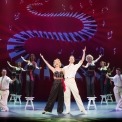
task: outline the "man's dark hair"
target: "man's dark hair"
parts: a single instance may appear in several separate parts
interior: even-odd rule
[[[121,68],[117,68],[115,69],[121,72]]]

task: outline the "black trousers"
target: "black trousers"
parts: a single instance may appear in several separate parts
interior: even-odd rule
[[[30,75],[27,74],[26,77],[26,96],[29,97],[33,97],[34,93],[34,80],[31,80]]]
[[[94,85],[95,76],[86,76],[86,80],[87,88],[87,97],[94,97],[95,94]]]
[[[15,84],[16,81],[14,82],[13,83],[9,85],[10,93],[11,94],[16,94],[16,88],[15,90],[16,86],[16,82]]]
[[[22,83],[21,76],[16,76],[16,83],[15,81],[16,87],[16,93],[17,95],[21,95],[22,91]]]
[[[106,94],[106,83],[105,85],[106,76],[102,75],[101,74],[99,81],[100,79],[100,82],[101,94],[102,95]]]
[[[10,94],[14,94],[21,95],[22,84],[21,80],[19,76],[16,76],[16,81],[11,84],[10,85]],[[15,78],[14,76],[12,79]]]
[[[64,97],[63,85],[61,81],[62,80],[55,80],[53,83],[50,93],[48,100],[48,101],[44,110],[50,112],[52,112],[52,110],[54,106],[54,104],[56,100],[57,97],[58,99],[57,103],[58,101],[57,110],[58,113],[62,113],[63,111]]]
[[[113,90],[112,91],[112,86],[111,82],[109,78],[106,78],[105,88],[105,92],[106,94],[110,94]]]

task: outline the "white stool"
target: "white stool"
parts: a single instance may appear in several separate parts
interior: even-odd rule
[[[16,99],[16,94],[10,94],[10,97],[9,102],[12,101],[14,101],[15,103]]]
[[[27,108],[28,107],[32,107],[33,111],[34,110],[34,106],[33,101],[34,97],[25,97],[25,98],[27,101],[25,107],[25,111]],[[30,101],[30,106],[29,104]]]
[[[106,103],[108,105],[107,95],[100,95],[101,97],[101,104]]]
[[[95,102],[96,97],[87,97],[89,101],[88,100],[88,104],[87,109],[89,110],[91,106],[95,108],[93,109],[97,109]]]
[[[107,101],[110,102],[108,101],[113,102],[112,95],[113,94],[107,94]]]
[[[16,95],[15,99],[14,104],[18,103],[21,104],[21,96],[23,95]]]

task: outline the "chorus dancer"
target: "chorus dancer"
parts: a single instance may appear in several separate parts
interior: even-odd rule
[[[114,87],[113,90],[116,102],[117,103],[116,110],[122,110],[122,78],[121,69],[120,68],[116,68],[116,75],[113,77],[108,77],[110,76],[106,75],[109,79],[110,78],[110,81],[111,79],[114,83]]]
[[[26,62],[27,63],[26,76],[26,96],[29,97],[33,97],[34,93],[34,87],[35,77],[35,73],[34,72],[35,68],[40,69],[42,68],[40,67],[38,67],[36,62],[35,61],[35,55],[33,54],[31,54],[29,58],[29,60],[23,59],[25,58],[21,56],[22,60]]]
[[[71,91],[77,104],[81,112],[83,112],[83,114],[87,114],[87,112],[84,107],[83,103],[79,94],[79,91],[77,87],[75,79],[76,73],[79,68],[82,64],[85,58],[85,56],[86,46],[83,50],[83,55],[81,60],[76,64],[74,64],[75,60],[75,58],[72,54],[69,58],[69,65],[65,66],[64,66],[63,70],[64,72],[64,76],[65,80],[64,81],[66,89],[64,93],[64,101],[66,109],[65,114],[70,114],[71,97]]]
[[[63,89],[64,90],[63,80],[64,74],[63,76],[63,71],[61,67],[61,62],[59,58],[58,60],[58,58],[54,60],[53,65],[53,66],[50,65],[40,53],[40,55],[41,57],[46,64],[53,73],[54,82],[53,83],[50,93],[48,100],[43,112],[41,113],[44,114],[45,114],[49,112],[52,112],[53,107],[57,97],[58,97],[58,101],[57,112],[58,114],[62,114],[63,110],[64,98],[64,93]]]
[[[108,78],[106,76],[106,90],[107,94],[111,94],[113,90],[112,89],[112,81]],[[109,77],[112,77],[112,74],[115,68],[113,67],[111,70],[110,67],[108,67],[107,74]]]
[[[87,64],[84,66],[83,64],[82,67],[84,67],[87,71],[86,72],[86,76],[84,77],[86,77],[87,91],[87,97],[94,97],[95,95],[94,85],[95,77],[95,63],[98,62],[98,61],[102,56],[103,55],[99,55],[99,56],[95,61],[92,55],[88,54],[86,57]]]
[[[15,74],[14,78],[16,78],[16,81],[14,82],[16,86],[15,90],[16,89],[15,91],[17,92],[14,94],[21,95],[22,91],[22,71],[27,71],[25,70],[21,67],[21,62],[19,62],[18,61],[17,66],[15,66],[11,65],[9,61],[7,61],[8,65],[12,68],[14,69]]]
[[[7,76],[7,70],[6,69],[2,69],[2,73],[1,71],[2,76],[0,78],[0,97],[1,95],[0,104],[0,111],[6,112],[9,111],[8,105],[7,104],[9,93],[9,84],[14,82],[16,79],[15,77],[13,80]]]
[[[102,61],[100,63],[100,68],[98,68],[100,72],[100,79],[99,77],[101,91],[101,95],[103,95],[107,94],[107,87],[106,76],[108,68],[110,64],[108,63],[106,66],[106,62]]]

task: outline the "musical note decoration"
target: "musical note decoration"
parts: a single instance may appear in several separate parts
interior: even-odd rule
[[[113,31],[112,30],[108,32],[107,33],[107,39],[110,40],[111,39],[113,35]]]
[[[103,20],[102,25],[104,27],[106,23],[105,20]]]
[[[71,55],[73,55],[75,51],[76,50],[72,50],[71,53]]]
[[[18,20],[20,17],[20,13],[18,11],[14,16],[14,20]]]
[[[71,5],[69,6],[70,10],[73,10],[73,6]]]
[[[20,4],[23,4],[24,2],[24,0],[20,0]]]
[[[62,3],[62,7],[64,11],[66,10],[66,6],[63,4]]]
[[[93,15],[95,12],[94,8],[92,11]]]
[[[9,3],[8,2],[8,0],[5,0],[5,4]]]
[[[9,25],[9,29],[11,32],[12,29],[12,25]]]
[[[81,2],[80,4],[80,8],[83,8],[83,6]]]
[[[109,10],[108,7],[103,7],[105,8],[102,8],[101,12],[104,13],[108,11]]]
[[[62,48],[59,52],[58,50],[58,54],[61,55],[62,53]]]
[[[116,52],[116,48],[113,48],[113,53],[115,56]]]
[[[101,55],[104,55],[104,51],[105,52],[103,47],[96,47],[96,51]]]
[[[89,3],[92,7],[93,3],[92,0],[89,0]]]

